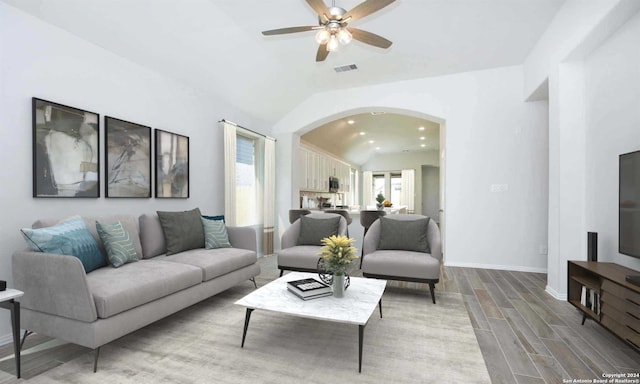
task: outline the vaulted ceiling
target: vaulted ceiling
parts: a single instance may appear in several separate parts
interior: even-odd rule
[[[513,65],[521,63],[552,19],[564,0],[398,0],[380,11],[355,22],[351,26],[370,31],[385,37],[393,42],[391,48],[384,50],[355,41],[333,53],[323,62],[314,62],[317,45],[312,32],[266,37],[260,33],[264,30],[294,26],[317,24],[317,16],[304,0],[1,0],[123,57],[226,100],[271,126],[301,101],[319,91]],[[349,10],[363,0],[335,0],[336,5]],[[332,67],[356,63],[357,71],[336,73]]]

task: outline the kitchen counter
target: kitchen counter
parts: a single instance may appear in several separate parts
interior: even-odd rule
[[[388,214],[407,213],[407,206],[400,206],[394,207],[384,208],[384,211]],[[359,216],[360,212],[360,209],[335,208],[336,210],[343,210],[349,212],[349,216]],[[309,210],[313,212],[320,212],[329,210],[333,210],[334,208],[310,208]]]

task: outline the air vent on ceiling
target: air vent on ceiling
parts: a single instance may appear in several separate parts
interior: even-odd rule
[[[334,66],[334,70],[338,73],[355,70],[357,69],[357,66],[354,64],[349,64],[351,65],[347,65],[335,67]]]

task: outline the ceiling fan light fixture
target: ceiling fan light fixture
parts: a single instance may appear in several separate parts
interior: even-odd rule
[[[321,45],[326,44],[329,42],[331,36],[330,32],[326,29],[322,29],[317,32],[317,33],[315,37],[316,42]]]
[[[326,46],[327,51],[332,52],[337,51],[339,44],[338,40],[335,34],[331,34],[331,35],[328,42]]]
[[[344,45],[348,44],[352,41],[352,36],[350,32],[345,28],[341,28],[337,33],[337,37],[339,42]]]

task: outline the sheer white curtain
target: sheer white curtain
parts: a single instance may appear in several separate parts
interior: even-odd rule
[[[414,213],[415,211],[414,200],[415,202],[415,170],[413,169],[401,170],[401,205],[407,205],[407,213]]]
[[[365,171],[361,174],[363,174],[363,184],[362,188],[363,194],[363,205],[362,209],[367,209],[367,206],[373,204],[373,175],[372,171]]]
[[[225,220],[227,225],[232,226],[236,226],[236,126],[226,122],[222,122],[224,130],[224,164],[225,170],[224,174],[225,194]]]
[[[264,177],[263,206],[264,211],[263,234],[263,249],[264,255],[274,254],[274,237],[275,215],[275,140],[268,137],[264,139]]]

